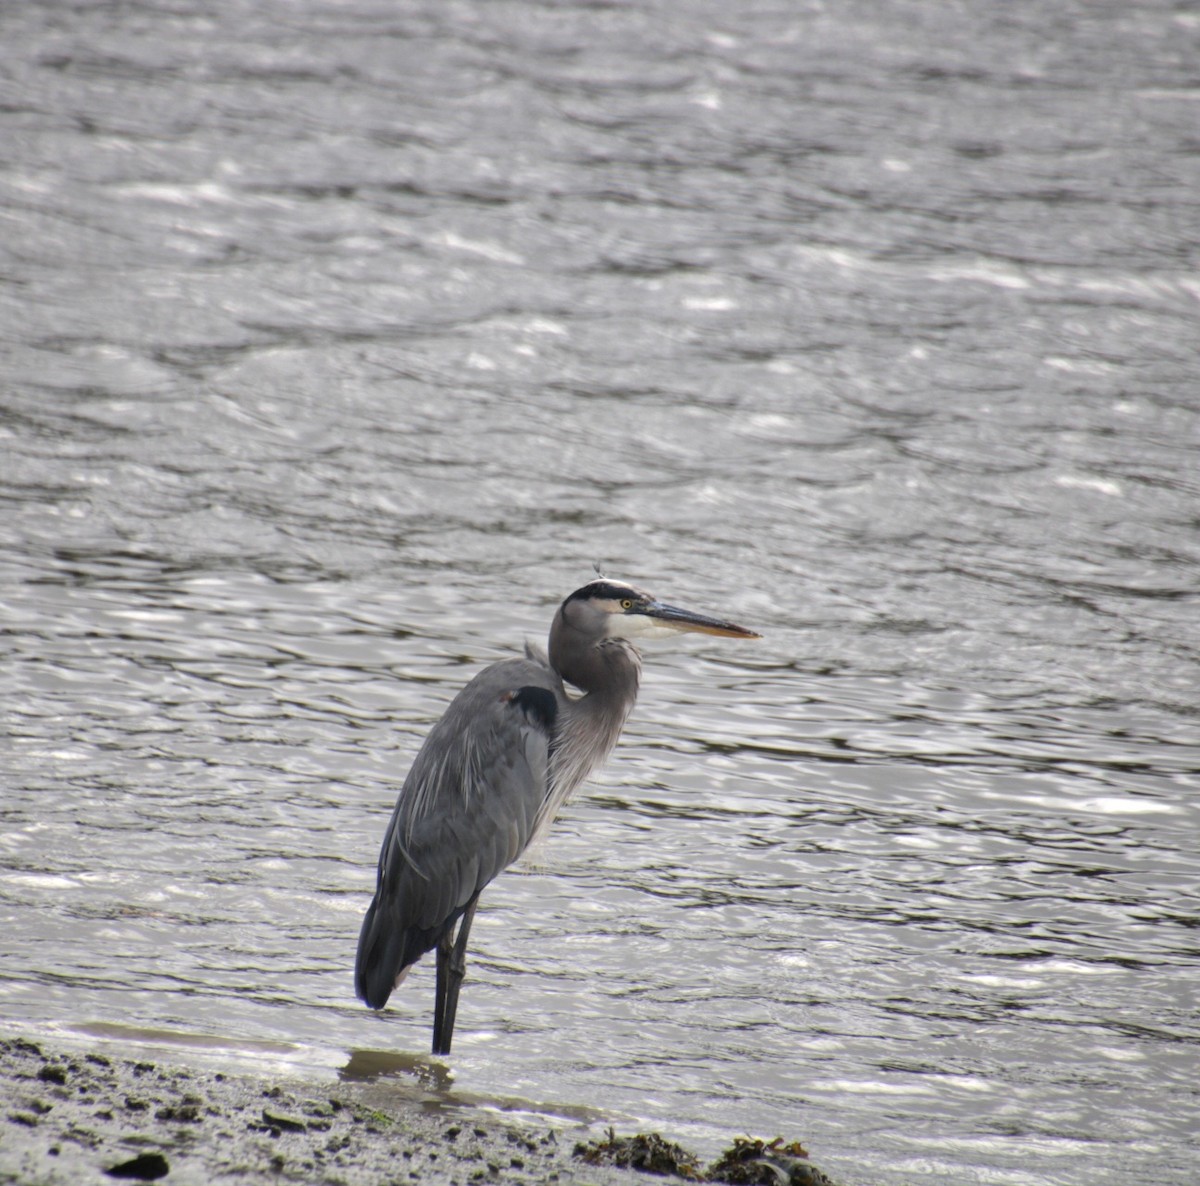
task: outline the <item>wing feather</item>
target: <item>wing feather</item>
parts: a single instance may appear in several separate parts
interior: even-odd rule
[[[379,860],[376,891],[360,935],[356,972],[357,993],[372,1006],[381,1009],[399,976],[450,929],[476,895],[527,847],[547,793],[556,706],[565,699],[560,679],[545,663],[530,658],[505,661],[487,668],[462,690],[430,733],[412,765],[387,829]]]

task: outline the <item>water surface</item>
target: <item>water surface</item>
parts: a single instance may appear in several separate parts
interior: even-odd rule
[[[1200,21],[1168,3],[671,5],[212,3],[163,5],[14,4],[0,13],[0,349],[0,611],[6,732],[0,834],[0,1013],[13,1026],[183,1047],[192,1057],[297,1063],[480,1100],[661,1129],[711,1155],[740,1132],[803,1139],[820,1165],[850,1184],[1191,1184],[1195,1160],[1200,809],[1197,805],[1198,307]],[[535,862],[495,882],[478,917],[450,1081],[426,1068],[433,971],[419,967],[381,1018],[354,1002],[350,968],[380,839],[406,765],[435,716],[478,667],[543,636],[558,600],[590,576],[593,561],[664,596],[762,629],[762,643],[689,640],[650,652],[640,705],[610,766],[567,810]]]

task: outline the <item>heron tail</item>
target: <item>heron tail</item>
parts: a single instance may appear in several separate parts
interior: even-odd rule
[[[385,1006],[392,992],[411,966],[426,953],[436,947],[443,936],[452,930],[465,908],[457,908],[446,921],[433,928],[404,927],[382,910],[378,896],[373,898],[364,918],[357,949],[355,976],[356,995],[372,1009],[379,1010]]]
[[[378,899],[373,899],[366,913],[360,934],[356,958],[355,979],[356,995],[372,1009],[379,1010],[385,1006],[403,969],[402,959],[405,945],[403,932],[385,924],[378,911]]]

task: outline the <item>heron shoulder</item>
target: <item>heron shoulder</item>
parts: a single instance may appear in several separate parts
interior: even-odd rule
[[[560,679],[549,667],[528,659],[509,659],[490,665],[473,678],[456,696],[427,737],[410,768],[395,811],[402,821],[400,835],[406,847],[424,820],[435,830],[480,811],[482,800],[527,798],[536,806],[544,795],[547,763],[553,729],[565,696]]]

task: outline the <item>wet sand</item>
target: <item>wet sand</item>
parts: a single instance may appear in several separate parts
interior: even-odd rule
[[[529,1122],[514,1123],[479,1111],[468,1116],[425,1107],[374,1084],[278,1081],[116,1056],[102,1049],[84,1049],[18,1037],[0,1040],[0,1182],[47,1186],[163,1180],[170,1184],[306,1182],[368,1186],[375,1184],[503,1182],[517,1184],[587,1182],[605,1186],[645,1186],[648,1173],[635,1167],[647,1147],[657,1156],[639,1163],[656,1173],[674,1170],[690,1178],[714,1180],[688,1153],[656,1137],[609,1138],[580,1147],[574,1134]],[[773,1158],[771,1148],[758,1144],[721,1180],[822,1186],[827,1180],[803,1158]]]

